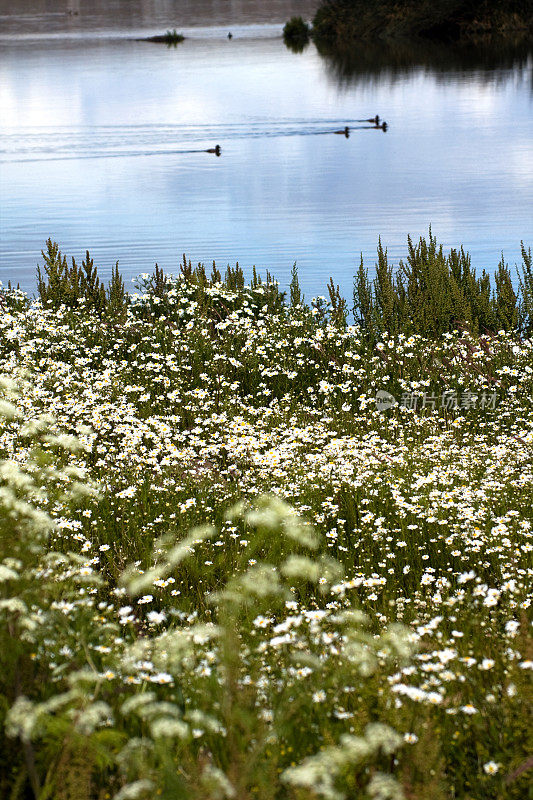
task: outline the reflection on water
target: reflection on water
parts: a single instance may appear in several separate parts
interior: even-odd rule
[[[405,254],[407,234],[426,235],[429,224],[445,246],[465,245],[478,268],[494,269],[503,250],[510,263],[519,260],[520,239],[533,245],[533,165],[531,57],[525,48],[501,52],[475,51],[359,49],[348,58],[318,53],[312,43],[301,55],[288,52],[281,39],[281,24],[293,12],[311,16],[314,2],[144,2],[83,2],[78,19],[66,23],[44,12],[50,4],[31,0],[15,3],[0,2],[0,15],[16,6],[28,15],[11,17],[0,36],[0,183],[0,279],[18,279],[24,288],[33,289],[35,266],[46,237],[56,238],[65,252],[80,258],[88,246],[104,277],[118,258],[126,278],[151,270],[156,260],[166,270],[175,270],[183,251],[194,261],[239,262],[245,269],[268,268],[285,282],[296,259],[305,294],[324,292],[330,273],[348,297],[361,251],[371,266],[380,234],[394,260]],[[135,41],[131,34],[182,26],[190,25],[191,37],[174,49]],[[378,115],[389,123],[386,133],[363,121]],[[19,31],[33,31],[31,44]],[[67,39],[49,35],[68,30]],[[349,137],[334,134],[349,126]],[[229,24],[235,37],[226,39]]]
[[[339,85],[348,85],[355,82],[367,82],[373,78],[377,80],[401,80],[417,69],[423,68],[431,71],[437,79],[448,82],[454,78],[464,78],[468,75],[484,82],[508,82],[510,70],[518,81],[528,81],[533,92],[532,43],[520,38],[515,43],[509,40],[492,42],[482,41],[465,44],[443,44],[421,40],[416,42],[400,40],[386,42],[367,42],[363,45],[342,50],[320,47],[319,52],[323,56],[326,69],[332,80]]]

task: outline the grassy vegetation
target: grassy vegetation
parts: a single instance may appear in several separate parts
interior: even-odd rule
[[[287,300],[271,276],[246,283],[241,268],[194,267],[184,259],[176,279],[156,270],[140,279],[137,293],[127,296],[116,268],[110,288],[102,287],[90,258],[69,267],[56,244],[48,242],[39,279],[40,301],[31,302],[18,290],[4,290],[0,298],[0,485],[0,640],[3,664],[0,679],[0,796],[12,798],[92,800],[163,797],[167,800],[298,800],[302,799],[523,800],[530,784],[528,736],[532,652],[530,632],[533,503],[533,341],[531,337],[531,259],[526,249],[518,282],[503,263],[491,292],[461,250],[445,256],[432,237],[410,246],[406,264],[394,275],[380,246],[375,277],[356,275],[356,312],[364,325],[349,325],[347,304],[331,279],[326,297],[305,302],[295,267]],[[439,285],[440,307],[428,279]],[[396,402],[379,405],[384,392]]]
[[[461,248],[446,255],[430,231],[429,240],[421,239],[416,246],[409,238],[407,260],[395,271],[389,262],[386,251],[379,242],[375,279],[370,281],[362,260],[354,283],[354,314],[363,331],[374,342],[383,335],[415,334],[435,338],[458,327],[476,333],[494,333],[501,330],[518,332],[529,336],[533,331],[533,269],[531,253],[522,243],[523,266],[517,275],[518,283],[516,292],[511,271],[502,257],[494,274],[494,288],[491,284],[490,275],[485,271],[478,277],[468,254]]]
[[[489,35],[504,36],[531,35],[533,31],[533,17],[530,0],[400,0],[371,0],[323,0],[313,20],[313,34],[317,42],[343,47],[348,42],[361,38],[382,38],[421,37],[440,40],[455,40]]]
[[[185,37],[175,29],[171,30],[167,30],[165,34],[153,36],[148,38],[147,41],[158,43],[163,43],[169,45],[176,45],[184,41]]]
[[[120,318],[125,312],[128,302],[123,280],[118,269],[118,261],[113,269],[110,283],[106,290],[99,278],[93,261],[88,250],[80,268],[73,257],[69,268],[66,257],[62,255],[57,244],[49,239],[46,244],[48,251],[42,251],[44,263],[42,272],[39,266],[37,270],[37,286],[39,297],[45,307],[58,308],[63,305],[68,308],[80,310],[84,309],[92,311],[100,317]]]

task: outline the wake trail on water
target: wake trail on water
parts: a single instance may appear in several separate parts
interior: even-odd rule
[[[0,129],[3,144],[0,148],[0,163],[18,163],[113,158],[143,157],[169,155],[186,155],[204,152],[215,143],[228,143],[232,141],[325,135],[342,132],[337,130],[339,126],[349,128],[350,132],[360,130],[380,130],[377,126],[364,119],[341,119],[299,120],[292,119],[267,123],[263,121],[249,121],[242,123],[208,124],[147,124],[86,126],[82,129],[76,126],[37,126]]]

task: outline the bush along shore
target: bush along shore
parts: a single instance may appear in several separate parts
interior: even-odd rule
[[[312,35],[317,45],[323,48],[344,48],[359,39],[381,39],[386,40],[419,38],[447,42],[493,37],[499,39],[533,38],[533,14],[530,0],[399,0],[323,0],[314,16],[311,30],[301,18],[292,18],[287,24],[284,33],[287,46],[300,45],[307,29],[307,36]]]
[[[533,367],[531,255],[525,248],[518,280],[502,261],[492,288],[486,275],[476,276],[465,252],[443,253],[431,235],[409,249],[406,263],[393,272],[380,245],[375,278],[359,269],[354,286],[355,325],[349,324],[347,304],[331,280],[328,297],[304,302],[295,267],[287,298],[270,275],[246,285],[241,268],[193,267],[185,258],[177,278],[157,270],[140,278],[137,293],[128,296],[116,266],[109,286],[103,288],[89,253],[80,265],[66,260],[52,241],[44,252],[35,302],[9,286],[0,295],[0,502],[1,796],[10,798],[252,800],[346,799],[399,800],[521,800],[527,795],[532,766],[527,734],[532,650],[529,632],[533,509]]]

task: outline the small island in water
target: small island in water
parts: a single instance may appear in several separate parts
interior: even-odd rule
[[[172,30],[168,29],[165,34],[152,36],[143,38],[138,41],[146,41],[156,43],[160,43],[170,45],[177,45],[185,40],[185,35],[178,33],[176,29]]]

